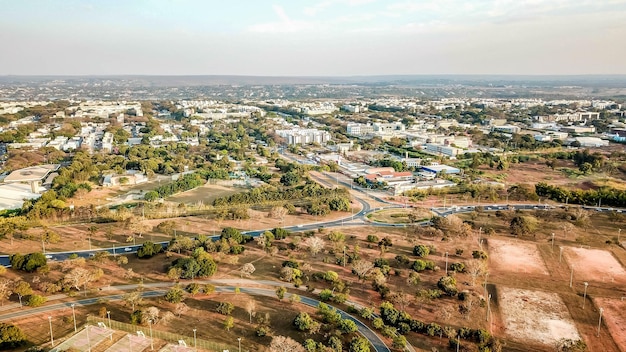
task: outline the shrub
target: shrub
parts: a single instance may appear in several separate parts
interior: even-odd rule
[[[488,257],[487,253],[486,253],[483,251],[473,251],[472,253],[472,257],[476,259],[487,259]]]
[[[42,305],[46,302],[47,298],[40,295],[32,294],[34,295],[30,295],[27,300],[27,305],[31,307],[38,307]]]
[[[458,291],[456,287],[456,279],[453,277],[449,276],[445,276],[440,278],[437,284],[437,287],[444,291],[447,295],[452,296],[457,295]]]
[[[430,251],[430,250],[427,246],[423,245],[418,245],[413,247],[413,254],[421,258],[423,258],[429,255]]]
[[[373,243],[377,243],[379,242],[379,238],[375,235],[368,235],[367,238],[367,242]]]
[[[217,312],[224,315],[230,315],[234,309],[235,308],[233,304],[229,302],[220,302],[220,303],[216,309]]]
[[[461,273],[465,272],[465,266],[464,264],[459,262],[460,263],[452,263],[450,266],[450,270]]]

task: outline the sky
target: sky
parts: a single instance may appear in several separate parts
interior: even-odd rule
[[[0,75],[244,75],[267,76],[342,76],[408,74],[500,74],[527,75],[626,74],[626,0],[273,0],[0,0]]]

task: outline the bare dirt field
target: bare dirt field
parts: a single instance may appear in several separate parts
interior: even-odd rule
[[[557,341],[563,338],[577,340],[581,338],[572,320],[564,303],[556,293],[551,293],[500,287],[499,298],[502,309],[507,334],[514,339],[531,341],[553,346]]]
[[[488,244],[490,255],[490,262],[493,268],[503,271],[514,272],[518,272],[549,275],[548,271],[535,243],[528,243],[519,241],[515,242],[490,238]]]
[[[603,320],[614,340],[620,349],[622,351],[626,351],[626,300],[622,300],[601,298],[597,298],[593,300],[596,306],[604,308],[603,315]]]
[[[610,252],[598,249],[591,249],[571,247],[565,247],[564,254],[570,265],[574,267],[574,273],[576,277],[588,281],[611,282],[622,282],[626,283],[626,272],[620,264]]]

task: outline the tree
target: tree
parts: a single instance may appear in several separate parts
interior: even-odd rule
[[[27,301],[27,305],[30,307],[37,307],[43,305],[46,301],[46,297],[44,297],[40,295],[35,294],[31,294],[30,296],[29,294]]]
[[[153,190],[145,193],[144,197],[144,201],[145,200],[149,202],[152,202],[158,199],[159,197],[159,193]]]
[[[353,320],[349,319],[342,319],[339,324],[339,329],[340,329],[342,333],[347,334],[353,333],[357,331],[358,329],[356,324]]]
[[[306,352],[304,348],[301,344],[294,340],[288,337],[280,336],[274,336],[271,343],[269,347],[270,352]],[[369,350],[366,351],[369,352]]]
[[[23,345],[26,343],[26,337],[21,330],[16,326],[12,324],[4,323],[0,323],[0,350],[14,349]]]
[[[253,264],[251,263],[247,263],[245,264],[244,264],[240,271],[241,277],[244,275],[248,277],[250,277],[255,270],[256,270]]]
[[[133,291],[125,294],[124,294],[122,298],[125,303],[131,305],[131,311],[135,311],[135,306],[141,304],[143,300],[143,298],[140,291]]]
[[[4,279],[0,280],[0,305],[3,305],[4,301],[5,300],[9,298],[13,292],[13,290],[14,284],[12,280],[8,279]]]
[[[364,338],[360,337],[354,337],[350,343],[349,352],[370,352],[370,345],[368,340]]]
[[[393,245],[392,240],[388,237],[383,237],[378,243],[378,247],[380,248],[381,252],[381,253],[385,253],[387,249]]]
[[[537,226],[537,218],[530,216],[524,216],[518,215],[511,220],[510,225],[511,233],[518,236],[527,235],[531,233],[536,230]]]
[[[421,245],[414,246],[413,250],[413,254],[419,257],[423,258],[429,255],[430,251],[429,247],[419,244]]]
[[[183,301],[185,297],[185,293],[183,289],[178,285],[176,285],[171,288],[171,289],[167,291],[166,295],[164,297],[165,300],[171,303],[179,303]]]
[[[141,322],[144,323],[149,322],[152,324],[156,324],[158,323],[160,311],[157,307],[152,306],[142,310],[141,318]]]
[[[150,241],[146,241],[137,251],[137,256],[140,258],[150,258],[155,255],[162,252],[163,250],[162,245],[160,244],[154,243]]]
[[[233,304],[229,302],[220,302],[216,309],[217,312],[223,315],[229,315],[233,312],[234,308],[235,308]]]
[[[352,272],[357,275],[360,280],[364,280],[369,271],[374,268],[374,264],[371,262],[365,260],[359,259],[355,261],[354,261],[352,265]]]
[[[437,284],[437,287],[444,291],[447,295],[452,296],[457,295],[458,291],[456,287],[456,279],[453,277],[449,276],[445,276],[440,278]]]
[[[288,214],[288,211],[285,207],[281,206],[274,206],[276,207],[272,207],[268,215],[268,217],[272,218],[277,219],[282,223],[284,221],[284,217]]]
[[[225,318],[224,323],[224,327],[227,331],[231,331],[229,330],[234,327],[234,318],[231,316],[229,316]]]
[[[255,313],[256,305],[256,301],[253,299],[249,299],[246,303],[246,310],[249,314],[250,323],[252,323],[252,317]]]
[[[324,240],[318,237],[313,236],[308,238],[301,244],[305,247],[309,249],[310,253],[314,256],[318,253],[324,248],[324,244],[325,244]]]
[[[64,276],[64,281],[74,287],[79,291],[81,290],[81,285],[86,291],[87,287],[87,284],[92,281],[94,277],[89,270],[82,267],[77,267],[72,269],[69,273]]]
[[[19,303],[20,301],[20,306],[22,306],[22,297],[30,295],[34,292],[33,291],[29,283],[25,281],[18,281],[13,289],[13,292],[18,295]]]
[[[293,186],[299,183],[300,181],[300,176],[295,172],[287,172],[281,176],[280,181],[284,186],[288,187]]]
[[[277,288],[275,292],[278,299],[281,300],[283,299],[286,292],[286,288],[281,286]]]
[[[466,267],[466,271],[469,273],[472,280],[472,286],[474,286],[478,277],[486,274],[487,272],[487,265],[485,261],[477,259],[475,259],[468,262]]]
[[[312,334],[318,331],[321,325],[312,318],[311,318],[309,314],[305,312],[300,312],[296,317],[293,322],[293,324],[298,330],[307,332]]]

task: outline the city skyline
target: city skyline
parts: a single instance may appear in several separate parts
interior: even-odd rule
[[[459,0],[429,1],[332,0],[320,1],[238,1],[228,2],[183,0],[161,1],[38,1],[20,2],[0,0],[0,9],[5,16],[0,26],[0,39],[9,50],[0,59],[0,75],[243,75],[266,76],[329,76],[431,74],[573,75],[582,74],[626,74],[626,63],[621,59],[626,53],[626,46],[620,44],[626,36],[626,0],[590,1],[552,0],[513,1],[509,0],[484,0],[468,2]]]

